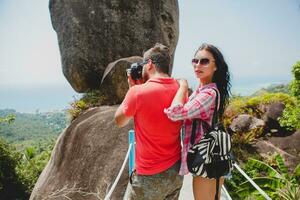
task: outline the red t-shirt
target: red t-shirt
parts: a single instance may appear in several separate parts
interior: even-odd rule
[[[135,134],[136,141],[135,162],[137,173],[144,175],[150,175],[162,172],[170,167],[180,159],[181,146],[180,141],[180,130],[182,123],[180,122],[174,122],[170,120],[164,112],[164,109],[170,106],[179,86],[176,80],[172,78],[154,78],[148,80],[145,84],[133,86],[129,89],[123,102],[123,111],[126,116],[134,116]]]

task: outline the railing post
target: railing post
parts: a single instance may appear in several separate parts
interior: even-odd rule
[[[129,140],[129,145],[132,144],[132,147],[129,154],[129,176],[130,176],[132,171],[134,170],[135,164],[135,141],[134,130],[130,130],[129,133],[128,138],[129,136],[128,142]]]

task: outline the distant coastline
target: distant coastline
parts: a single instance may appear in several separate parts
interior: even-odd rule
[[[67,85],[68,86],[50,86],[39,88],[27,88],[23,89],[19,88],[17,89],[9,88],[0,88],[0,109],[13,109],[18,112],[27,113],[36,113],[36,111],[43,112],[60,111],[69,108],[70,106],[69,104],[75,100],[73,99],[80,99],[81,94],[75,92],[71,87]],[[283,82],[275,81],[277,82],[261,83],[260,82],[254,83],[233,83],[232,94],[245,96],[251,95],[260,89],[265,88],[274,84],[288,84],[289,81],[281,81]],[[191,87],[196,87],[196,84],[191,83]]]

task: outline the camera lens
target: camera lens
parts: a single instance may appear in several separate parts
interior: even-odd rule
[[[142,78],[142,74],[143,64],[141,63],[133,63],[129,69],[127,69],[127,73],[129,73],[130,74],[132,79],[134,80],[138,80]]]

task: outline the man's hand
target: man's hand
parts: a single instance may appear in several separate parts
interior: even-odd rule
[[[130,74],[127,74],[128,78],[128,82],[129,88],[135,85],[138,85],[143,84],[143,80],[142,79],[134,80],[132,78]]]

